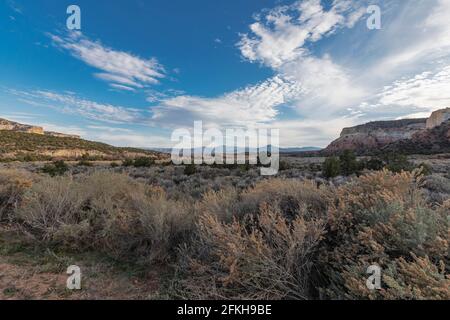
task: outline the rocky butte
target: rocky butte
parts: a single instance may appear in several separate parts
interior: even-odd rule
[[[0,118],[0,130],[13,131],[30,133],[37,134],[44,134],[44,130],[42,127],[26,125]]]
[[[44,131],[44,128],[37,126],[33,126],[19,123],[0,118],[0,130],[7,131],[11,131],[28,133],[33,134],[46,135],[58,137],[80,138],[80,136],[74,135],[70,135],[61,133],[46,131]]]
[[[446,128],[450,125],[450,108],[434,111],[429,118],[417,119],[410,119],[386,121],[378,121],[343,129],[339,138],[331,143],[323,152],[325,154],[335,154],[347,150],[351,150],[359,154],[371,154],[378,151],[384,151],[401,152],[406,151],[409,153],[435,153],[441,151],[445,153],[450,142],[448,137]],[[398,150],[395,148],[402,147]]]

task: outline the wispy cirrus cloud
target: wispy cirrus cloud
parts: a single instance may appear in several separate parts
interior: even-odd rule
[[[55,46],[69,52],[72,56],[101,71],[93,74],[98,78],[107,82],[115,89],[132,91],[146,87],[150,85],[159,83],[160,79],[165,77],[164,67],[158,62],[156,58],[145,59],[127,52],[115,50],[104,45],[99,41],[93,41],[89,39],[80,32],[72,32],[65,36],[61,36],[52,34],[48,34]]]
[[[24,91],[13,89],[9,89],[8,92],[18,98],[18,100],[25,103],[33,106],[48,107],[60,112],[78,115],[88,119],[111,123],[142,123],[143,121],[142,110],[109,104],[101,103],[81,98],[74,94],[53,92],[54,91],[38,90]]]

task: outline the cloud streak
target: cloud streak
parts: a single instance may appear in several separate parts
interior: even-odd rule
[[[145,59],[127,52],[115,50],[104,45],[98,41],[93,41],[89,39],[80,32],[71,32],[66,37],[50,34],[49,35],[54,45],[59,48],[67,51],[76,58],[93,67],[103,72],[93,74],[98,78],[107,82],[116,89],[131,91],[159,83],[160,79],[165,78],[165,72],[163,67],[155,58]]]
[[[142,115],[142,111],[137,109],[100,103],[93,101],[81,98],[73,94],[64,94],[56,92],[43,90],[26,91],[14,90],[9,89],[9,93],[18,97],[18,100],[33,106],[48,107],[61,112],[78,115],[88,119],[111,123],[131,123],[138,124],[145,121]]]

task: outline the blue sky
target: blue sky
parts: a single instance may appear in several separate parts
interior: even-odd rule
[[[280,1],[259,0],[251,1],[146,1],[142,0],[106,1],[3,0],[0,8],[0,117],[25,123],[41,125],[50,130],[79,134],[84,138],[101,141],[120,146],[155,147],[171,147],[170,137],[172,130],[183,127],[191,128],[196,119],[211,127],[259,127],[280,129],[281,146],[324,146],[338,135],[343,127],[375,120],[427,116],[430,112],[450,105],[450,2],[445,0],[371,1],[326,0]],[[74,3],[81,8],[82,23],[80,32],[68,31],[66,25],[66,8]],[[365,24],[368,18],[367,7],[375,4],[381,8],[382,26],[381,30],[369,30]]]

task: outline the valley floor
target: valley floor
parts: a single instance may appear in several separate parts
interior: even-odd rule
[[[49,171],[54,177],[42,171],[47,163],[0,163],[0,299],[218,299],[223,297],[233,299],[450,299],[450,263],[448,255],[448,225],[450,210],[450,155],[412,156],[408,158],[413,168],[426,165],[427,171],[423,177],[418,171],[394,173],[386,170],[374,171],[365,169],[357,175],[339,176],[327,179],[322,173],[324,158],[282,157],[279,175],[275,177],[261,177],[257,167],[237,166],[195,166],[152,165],[148,167],[113,165],[109,162],[68,163],[64,172]],[[367,266],[374,263],[380,265],[386,272],[383,279],[384,290],[373,292],[365,287]],[[73,291],[66,289],[67,269],[71,265],[78,265],[82,271],[82,291]]]

